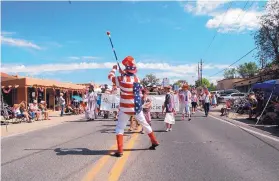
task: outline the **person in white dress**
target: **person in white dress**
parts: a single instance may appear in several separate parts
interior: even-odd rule
[[[165,101],[163,106],[162,109],[162,113],[163,115],[165,110],[165,117],[164,121],[166,124],[166,132],[172,131],[172,125],[175,124],[175,112],[174,97],[172,93],[171,92],[171,86],[168,86],[164,87],[167,93],[165,97]]]
[[[86,109],[85,116],[87,120],[93,120],[97,118],[96,109],[97,99],[97,95],[94,91],[94,86],[92,85],[90,85],[88,93],[86,95],[85,100],[87,101],[87,105]]]

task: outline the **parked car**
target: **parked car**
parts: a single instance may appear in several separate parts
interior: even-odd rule
[[[231,99],[235,99],[233,100],[238,99],[243,99],[247,97],[247,94],[246,93],[242,93],[238,92],[239,93],[233,93],[224,95],[220,94],[222,95],[218,98],[218,102],[220,103],[224,103],[228,100]]]
[[[223,91],[219,94],[222,96],[231,95],[229,94],[235,93],[239,93],[241,92],[235,89],[228,89]]]

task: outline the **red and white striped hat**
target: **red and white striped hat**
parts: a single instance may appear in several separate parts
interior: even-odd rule
[[[137,69],[135,61],[133,57],[131,56],[127,56],[122,62],[122,63],[125,67],[125,71],[132,73],[136,73],[137,71]]]

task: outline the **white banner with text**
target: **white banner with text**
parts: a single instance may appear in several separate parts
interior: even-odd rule
[[[119,107],[120,100],[120,96],[119,95],[103,94],[101,96],[101,104],[100,109],[104,111],[117,111]],[[151,112],[162,112],[162,107],[164,103],[165,99],[165,95],[149,95],[148,97],[152,102]],[[174,95],[175,110],[178,112],[179,110],[179,99],[177,95]]]

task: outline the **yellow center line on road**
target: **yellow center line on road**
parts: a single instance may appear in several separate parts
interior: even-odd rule
[[[118,180],[121,174],[125,164],[127,161],[131,151],[125,151],[124,149],[124,153],[122,157],[117,160],[110,172],[109,180]],[[82,180],[83,181],[92,181],[94,180],[96,176],[108,161],[111,156],[112,155],[108,154],[100,158],[93,168],[92,168]],[[132,149],[135,142],[139,134],[136,133],[132,134],[126,147],[124,143],[124,148],[130,150],[128,149]],[[110,150],[114,150],[117,149],[117,143],[110,148]]]
[[[129,151],[124,151],[124,153],[122,157],[118,160],[116,162],[112,168],[110,172],[109,181],[118,181],[119,178],[126,163],[131,152],[130,148],[131,149],[132,149],[134,145],[137,138],[138,138],[139,134],[133,134],[131,138],[127,144],[127,145],[126,149]]]
[[[83,179],[82,181],[90,181],[94,180],[94,179],[99,172],[107,162],[108,160],[111,156],[109,153],[108,155],[106,155],[102,157],[98,161],[95,165],[88,173]],[[115,145],[114,145],[109,149],[111,150],[115,150],[117,147],[116,143]]]

